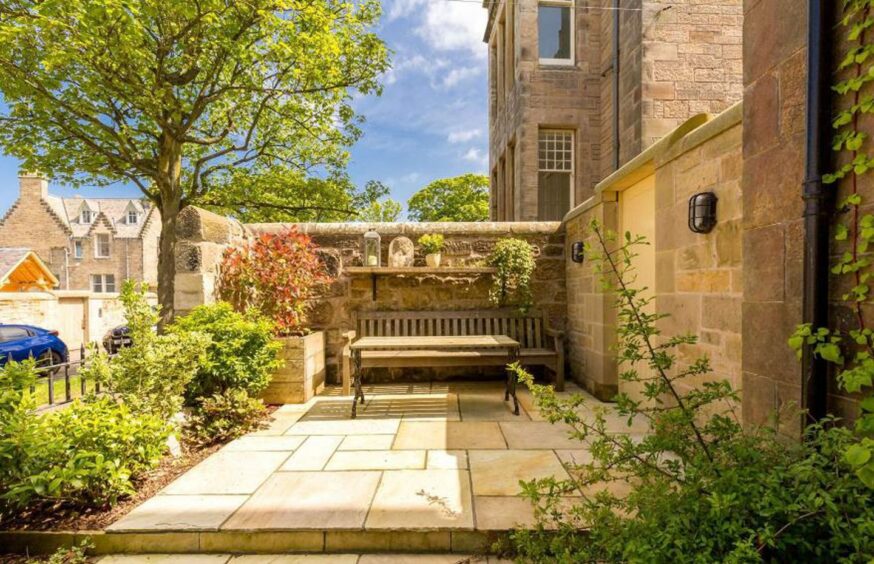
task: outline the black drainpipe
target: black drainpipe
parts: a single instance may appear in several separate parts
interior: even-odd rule
[[[619,108],[620,101],[619,96],[620,63],[619,59],[620,49],[620,41],[619,37],[620,29],[620,19],[619,0],[613,0],[613,21],[612,54],[612,66],[613,74],[612,79],[613,103],[613,169],[617,171],[620,166],[620,139],[619,135],[620,125],[619,121],[620,117]]]
[[[803,189],[805,232],[804,264],[803,322],[811,324],[815,328],[828,326],[828,297],[829,267],[830,192],[823,187],[822,176],[828,162],[829,102],[828,96],[830,75],[826,51],[828,29],[827,6],[830,2],[826,0],[808,0],[808,66],[806,112],[806,156]],[[802,359],[802,401],[811,419],[818,420],[825,416],[827,409],[828,367],[822,359],[814,358],[809,349],[805,349]]]

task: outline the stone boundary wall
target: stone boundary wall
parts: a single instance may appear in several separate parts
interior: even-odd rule
[[[467,310],[495,307],[487,300],[492,278],[491,274],[471,273],[392,275],[379,275],[374,299],[370,274],[351,274],[344,269],[351,266],[362,266],[361,245],[363,233],[372,229],[381,235],[382,265],[388,264],[387,252],[391,239],[403,235],[415,243],[420,236],[429,233],[442,233],[445,238],[444,262],[451,266],[481,266],[499,239],[509,237],[523,238],[535,247],[536,269],[532,286],[536,308],[546,312],[556,328],[564,328],[567,297],[565,286],[565,246],[560,222],[402,223],[374,223],[240,224],[230,219],[191,207],[185,210],[180,221],[175,299],[178,310],[183,313],[200,304],[213,301],[218,268],[224,248],[262,233],[276,233],[292,227],[311,236],[336,274],[336,278],[313,303],[310,319],[311,327],[326,331],[327,382],[340,383],[340,357],[343,344],[342,333],[353,328],[354,312],[385,310]],[[426,377],[452,375],[448,369],[435,374],[426,370],[419,373],[410,370],[377,372],[374,368],[372,377],[382,379]],[[424,258],[416,245],[415,265],[424,266]]]
[[[598,185],[598,194],[573,210],[564,218],[568,248],[574,241],[594,242],[588,226],[593,218],[610,230],[619,230],[623,191],[654,176],[655,218],[655,303],[656,311],[672,315],[660,322],[660,328],[666,335],[692,333],[699,337],[698,345],[681,349],[679,359],[681,364],[690,362],[702,354],[709,355],[713,367],[712,378],[728,378],[739,390],[741,382],[741,316],[743,293],[742,218],[742,109],[740,102],[714,118],[704,115],[693,117]],[[610,399],[620,388],[614,351],[616,318],[612,296],[602,291],[590,263],[577,264],[568,261],[566,280],[568,292],[568,352],[572,377],[601,399]],[[705,235],[692,233],[687,227],[688,201],[691,194],[712,190],[719,197],[716,229]]]

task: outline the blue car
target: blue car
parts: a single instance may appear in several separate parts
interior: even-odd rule
[[[40,366],[45,366],[61,364],[68,361],[68,349],[64,342],[58,338],[58,331],[52,331],[29,325],[14,325],[0,324],[0,366],[5,365],[9,359],[20,361],[30,358],[35,358]]]

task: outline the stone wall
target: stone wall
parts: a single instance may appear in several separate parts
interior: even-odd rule
[[[646,181],[652,182],[654,193],[654,240],[650,241],[655,262],[654,293],[656,312],[671,314],[658,325],[665,335],[692,333],[699,337],[699,345],[682,349],[678,358],[681,365],[707,353],[713,366],[712,378],[728,379],[738,388],[741,380],[741,338],[742,268],[741,224],[743,215],[740,183],[742,171],[741,144],[741,107],[739,103],[714,119],[703,115],[689,120],[598,185],[598,195],[569,213],[565,220],[567,245],[580,240],[596,245],[588,225],[595,218],[607,229],[635,231],[634,225],[621,225],[623,192]],[[581,264],[567,262],[568,314],[567,322],[569,358],[572,376],[602,400],[611,398],[620,388],[614,352],[616,317],[612,295],[604,293],[590,263],[585,261]],[[717,227],[709,234],[693,234],[687,226],[689,196],[702,191],[714,191],[719,199]]]
[[[745,259],[743,321],[743,369],[744,409],[747,420],[754,423],[766,422],[773,412],[787,404],[801,405],[801,365],[785,343],[802,319],[803,245],[804,240],[802,191],[805,139],[806,32],[807,3],[790,0],[744,0],[744,58],[743,206],[746,211],[743,224],[743,242]]]
[[[382,237],[383,265],[387,264],[387,249],[393,237],[404,236],[414,241],[425,233],[443,233],[446,243],[442,259],[452,266],[474,266],[482,264],[499,239],[512,236],[525,239],[535,247],[536,267],[533,286],[534,300],[540,310],[546,312],[556,328],[564,328],[567,295],[565,287],[564,239],[559,222],[535,222],[531,223],[400,223],[382,224],[348,223],[297,224],[293,227],[310,235],[325,254],[333,258],[339,274],[313,303],[310,323],[313,328],[326,330],[327,344],[327,382],[339,383],[340,354],[343,345],[342,332],[353,329],[354,312],[384,310],[461,310],[491,308],[488,293],[492,280],[491,275],[462,273],[445,274],[381,275],[376,279],[376,300],[370,275],[345,273],[344,267],[361,266],[361,240],[364,232],[374,228]],[[218,265],[224,248],[249,236],[279,232],[291,226],[284,224],[254,224],[243,226],[231,220],[194,208],[187,208],[181,224],[176,283],[176,303],[181,313],[200,303],[212,301]],[[400,374],[387,371],[374,377],[393,378]],[[416,265],[424,266],[424,258],[417,249]],[[405,369],[403,378],[413,378],[418,375]],[[423,376],[435,375],[424,371]]]

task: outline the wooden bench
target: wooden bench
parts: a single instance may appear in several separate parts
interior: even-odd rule
[[[461,311],[399,311],[361,312],[355,315],[354,330],[343,334],[347,341],[343,349],[342,368],[343,393],[348,396],[351,392],[353,371],[351,343],[365,337],[443,337],[466,336],[507,336],[519,343],[518,360],[523,366],[542,365],[554,372],[556,390],[564,391],[564,356],[563,333],[551,328],[545,315],[533,313],[525,315],[510,309]],[[370,350],[360,351],[360,368],[472,366],[504,366],[507,361],[506,352],[501,350],[464,351],[430,350],[425,344],[420,350]]]

